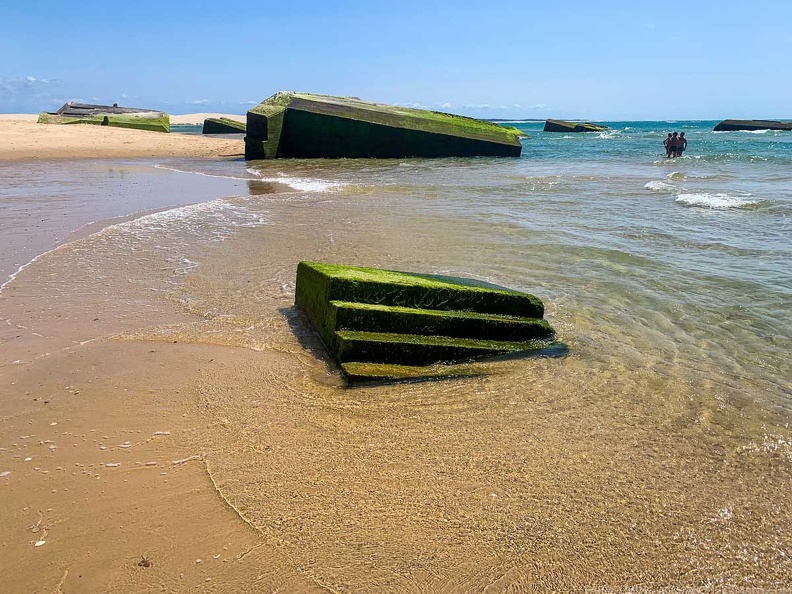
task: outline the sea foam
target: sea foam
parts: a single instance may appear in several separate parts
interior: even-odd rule
[[[649,182],[645,184],[645,189],[653,191],[664,191],[668,192],[677,190],[676,186],[661,180],[655,180]]]
[[[676,199],[676,202],[690,206],[695,206],[706,207],[716,209],[740,208],[758,204],[758,200],[747,198],[751,195],[737,196],[720,193],[687,193],[685,194],[679,194]]]
[[[256,177],[258,181],[284,184],[289,186],[296,190],[306,192],[328,192],[337,191],[347,185],[347,183],[310,178],[292,177],[278,172],[277,177],[263,177],[260,171],[252,168],[248,168],[248,172]]]

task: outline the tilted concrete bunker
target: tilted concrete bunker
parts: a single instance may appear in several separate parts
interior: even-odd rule
[[[246,159],[297,158],[394,158],[417,157],[460,157],[483,156],[520,157],[522,131],[467,117],[425,110],[367,102],[354,98],[281,91],[247,112]]]
[[[574,133],[587,132],[592,132],[605,131],[609,129],[607,126],[596,124],[589,122],[577,122],[549,119],[547,119],[543,131],[548,132]]]
[[[38,123],[51,124],[88,124],[162,132],[170,132],[170,122],[168,113],[148,109],[120,107],[116,104],[109,106],[67,102],[56,112],[42,112],[38,119]]]
[[[204,120],[202,131],[202,134],[206,135],[221,134],[244,134],[246,131],[246,127],[245,123],[223,117],[218,118],[208,118]]]
[[[473,279],[403,272],[311,262],[300,262],[297,271],[295,303],[317,330],[330,355],[340,366],[348,380],[353,381],[453,376],[459,374],[453,364],[501,354],[539,352],[549,347],[555,335],[552,327],[543,318],[544,309],[541,301],[534,296]]]
[[[736,120],[728,119],[720,122],[714,126],[713,131],[747,131],[770,130],[784,130],[788,131],[792,130],[792,122],[784,122],[772,120]]]

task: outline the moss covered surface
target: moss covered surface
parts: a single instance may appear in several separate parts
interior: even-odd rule
[[[430,336],[434,335],[463,338],[485,338],[496,333],[502,340],[520,341],[551,337],[554,331],[544,319],[503,315],[483,314],[470,311],[449,311],[430,309],[422,309],[372,304],[331,301],[337,330],[356,330],[365,329],[378,332],[402,332]]]
[[[246,129],[245,123],[236,121],[228,118],[208,118],[204,120],[202,134],[226,134],[245,133]]]
[[[79,124],[102,125],[113,127],[126,128],[160,132],[170,132],[170,125],[169,116],[160,112],[154,112],[139,114],[104,114],[90,115],[73,118],[43,112],[38,119],[38,123],[49,124]]]
[[[340,364],[359,363],[412,366],[424,366],[438,363],[467,361],[478,357],[543,349],[554,336],[552,328],[543,318],[543,305],[536,297],[479,280],[309,262],[298,264],[295,302],[318,331],[333,358]],[[359,368],[354,375],[354,379],[361,375]]]
[[[714,126],[713,131],[736,131],[745,130],[749,131],[766,130],[792,130],[792,122],[786,122],[762,120],[723,120]]]
[[[476,358],[540,349],[547,345],[542,343],[473,339],[439,336],[425,336],[395,333],[386,333],[351,331],[338,331],[336,334],[338,347],[337,356],[340,362],[384,362],[403,365],[429,365],[437,363],[449,363],[472,360]]]
[[[573,122],[549,119],[545,123],[544,132],[572,132],[576,133],[585,132],[595,132],[604,131],[609,129],[607,126],[599,125],[588,122]]]
[[[245,154],[248,159],[260,158],[261,153],[283,158],[342,157],[375,158],[474,156],[519,156],[521,148],[520,138],[525,135],[521,130],[475,119],[451,114],[366,102],[355,98],[337,97],[304,93],[278,93],[247,112],[247,131],[251,150]],[[262,148],[253,141],[266,144]],[[279,118],[278,124],[270,123]]]
[[[433,379],[460,377],[475,377],[489,374],[488,370],[481,365],[471,364],[412,366],[389,364],[353,362],[341,364],[341,369],[350,382],[387,381]]]

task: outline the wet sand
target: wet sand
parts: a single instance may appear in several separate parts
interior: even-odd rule
[[[567,358],[497,362],[490,377],[346,389],[293,308],[294,262],[329,254],[340,261],[385,265],[394,259],[408,267],[438,268],[453,250],[447,234],[374,216],[368,195],[334,203],[316,195],[275,193],[267,208],[267,225],[244,227],[218,240],[213,226],[194,234],[197,225],[243,202],[232,200],[173,224],[128,225],[82,238],[37,260],[0,293],[0,474],[0,574],[9,592],[386,592],[633,591],[664,591],[681,587],[737,592],[739,586],[784,588],[790,584],[792,452],[787,435],[774,433],[777,419],[746,404],[710,402],[721,387],[669,377],[658,367],[632,365],[630,357],[606,366],[578,343]],[[185,274],[179,250],[186,246],[201,265]],[[561,318],[555,304],[547,303],[551,322]]]

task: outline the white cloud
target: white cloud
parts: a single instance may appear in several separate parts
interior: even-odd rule
[[[210,100],[206,99],[198,99],[194,100],[187,102],[192,105],[201,105],[208,104]]]
[[[488,104],[464,104],[462,107],[466,109],[489,109],[491,106]]]
[[[256,101],[250,100],[248,101],[246,101],[240,102],[240,105],[256,105],[260,102]]]
[[[449,109],[453,107],[453,104],[448,102],[444,102],[444,103],[439,104],[438,108],[439,107],[443,109]]]
[[[55,79],[45,79],[29,75],[22,77],[0,77],[0,112],[21,113],[39,111],[42,107],[51,105],[53,101],[53,93],[58,92],[55,90],[61,82]]]
[[[121,96],[121,98],[125,99],[128,98],[128,94],[124,93],[122,93]]]

